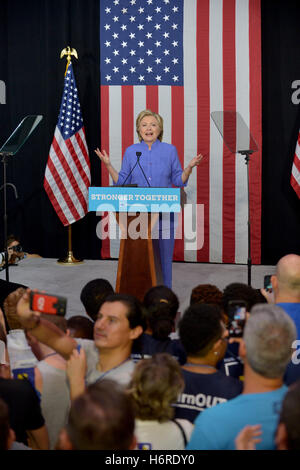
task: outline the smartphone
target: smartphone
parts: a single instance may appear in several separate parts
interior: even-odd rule
[[[34,311],[38,311],[42,313],[54,315],[65,316],[66,312],[67,299],[63,297],[44,293],[36,291],[30,291],[30,309]]]
[[[230,320],[230,324],[228,329],[230,337],[234,337],[238,338],[243,336],[244,327],[246,322],[246,315],[247,309],[246,302],[242,300],[237,300],[235,301],[229,301],[228,306],[228,315]]]
[[[272,290],[271,276],[273,275],[265,275],[264,278],[264,288],[266,291],[271,293],[273,289]]]

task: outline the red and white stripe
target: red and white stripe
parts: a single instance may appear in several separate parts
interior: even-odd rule
[[[295,151],[291,175],[291,179],[290,181],[292,186],[299,198],[300,198],[300,132],[299,132]]]
[[[186,189],[188,202],[193,204],[193,216],[182,217],[182,234],[186,225],[201,226],[200,218],[204,216],[204,243],[201,249],[189,250],[190,241],[183,238],[176,240],[174,260],[204,262],[245,263],[247,259],[247,220],[248,214],[247,185],[247,170],[243,156],[230,154],[210,116],[211,111],[231,110],[239,112],[248,126],[260,149],[252,155],[249,167],[250,175],[250,207],[252,263],[260,264],[261,173],[261,81],[260,0],[189,0],[184,2],[184,87],[150,86],[101,86],[101,147],[109,153],[114,167],[118,170],[126,147],[138,141],[135,129],[135,118],[141,110],[148,108],[162,115],[164,119],[164,141],[176,145],[183,168],[198,152],[206,155],[198,168],[194,169]],[[118,241],[103,240],[101,257],[118,257]],[[102,167],[102,186],[111,184],[107,173]],[[205,205],[203,216],[195,210],[197,204]]]
[[[90,166],[89,156],[83,127],[74,135],[65,141],[58,127],[56,127],[53,140],[51,145],[45,174],[44,187],[53,206],[63,225],[67,226],[80,219],[87,213],[88,207],[88,189],[91,183]]]

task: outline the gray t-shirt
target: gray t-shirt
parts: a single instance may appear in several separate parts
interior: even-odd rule
[[[59,369],[49,364],[44,360],[38,363],[37,367],[42,375],[43,387],[41,397],[41,409],[45,420],[49,435],[50,449],[54,448],[59,436],[60,431],[67,423],[70,406],[70,396],[69,385],[67,377],[66,370]]]
[[[87,371],[85,379],[86,381],[86,386],[96,382],[97,380],[107,378],[115,381],[124,386],[128,384],[135,366],[135,364],[130,358],[118,366],[106,372],[102,372],[97,370],[97,365],[99,361],[99,350],[97,349],[93,340],[84,339],[80,339],[76,338],[77,344],[81,346],[84,350],[86,354],[87,366]]]
[[[11,446],[8,450],[31,450],[33,449],[27,446],[22,443],[15,441],[14,441]]]

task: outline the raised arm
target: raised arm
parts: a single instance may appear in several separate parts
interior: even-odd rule
[[[235,446],[236,450],[255,450],[256,448],[256,444],[260,443],[262,439],[261,440],[262,430],[261,425],[246,425],[240,432],[237,436],[235,440]]]
[[[39,312],[30,311],[29,300],[30,289],[28,289],[20,299],[17,305],[17,314],[20,321],[24,328],[31,331],[29,332],[40,341],[53,349],[67,360],[72,353],[73,349],[77,347],[76,341],[72,338],[66,335],[55,325],[41,317]]]
[[[2,326],[4,334],[5,334],[6,337],[7,335],[7,334],[5,322],[3,311],[2,311],[0,307],[0,325]]]
[[[106,152],[107,151],[103,150],[102,153],[98,147],[95,151],[95,152],[100,159],[101,161],[107,169],[114,182],[117,183],[119,176],[118,172],[115,169],[111,164],[109,156]]]
[[[202,159],[203,159],[203,155],[201,154],[199,154],[190,161],[188,165],[183,171],[181,176],[183,184],[184,183],[186,183],[194,167],[199,165]]]
[[[73,400],[83,393],[84,393],[85,389],[85,378],[87,366],[85,353],[83,348],[80,348],[80,352],[74,349],[71,356],[67,362],[67,367],[66,371],[69,382],[70,392],[70,396],[71,400]]]

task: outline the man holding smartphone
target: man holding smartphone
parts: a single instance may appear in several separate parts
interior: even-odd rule
[[[271,291],[266,287],[267,279],[265,279],[264,287],[261,291],[269,303],[275,303],[285,311],[293,321],[296,326],[297,334],[297,340],[300,341],[300,256],[292,253],[281,258],[277,264],[275,275],[270,276],[271,286]],[[288,365],[285,374],[284,380],[285,384],[289,385],[300,379],[300,375],[299,350],[295,352],[296,359],[293,355],[292,360]],[[296,348],[295,343],[292,348]]]
[[[274,298],[274,302],[285,310],[286,313],[291,317],[295,324],[297,329],[297,339],[300,340],[300,256],[293,254],[289,254],[280,259],[276,267],[276,271],[275,275],[271,276],[271,281],[273,289]],[[268,301],[270,302],[270,298],[268,297]]]
[[[94,340],[80,339],[75,339],[68,336],[51,323],[40,316],[39,312],[30,309],[30,291],[28,290],[19,301],[17,307],[18,317],[23,326],[27,330],[41,342],[50,347],[70,362],[71,378],[69,374],[71,385],[71,399],[85,390],[85,386],[105,378],[114,380],[123,385],[128,385],[135,364],[130,358],[133,341],[141,335],[146,327],[143,311],[138,300],[128,295],[115,294],[108,296],[100,308],[94,326]],[[72,396],[72,388],[75,392]]]

